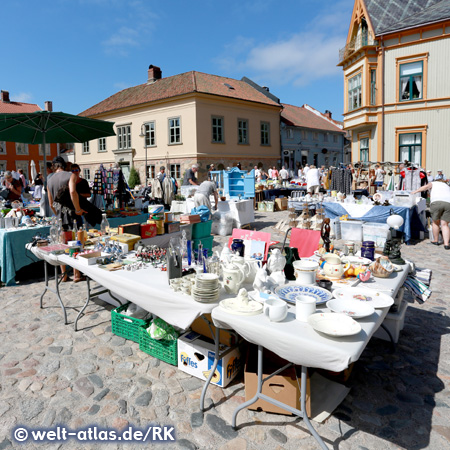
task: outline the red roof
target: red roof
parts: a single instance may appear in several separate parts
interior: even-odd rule
[[[6,102],[0,101],[0,113],[28,113],[38,111],[42,109],[36,104],[25,103],[19,102]]]
[[[145,83],[137,86],[128,88],[113,95],[99,103],[84,111],[79,115],[86,116],[92,116],[107,112],[160,100],[167,99],[182,95],[196,92],[243,100],[276,106],[280,105],[252,87],[246,82],[224,77],[193,71],[165,78],[158,79],[156,82],[149,84]]]
[[[283,108],[281,115],[281,119],[286,125],[322,130],[345,133],[343,130],[333,123],[335,121],[326,117],[326,116],[317,111],[317,114],[308,109],[304,106],[300,107],[286,104],[282,104]]]

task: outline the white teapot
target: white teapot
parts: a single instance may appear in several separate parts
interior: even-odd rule
[[[322,256],[322,258],[324,261],[321,265],[325,276],[332,278],[341,278],[345,272],[350,266],[350,262],[343,263],[341,259],[338,255],[331,253],[327,253]]]
[[[242,268],[238,265],[233,263],[228,264],[224,265],[222,270],[223,276],[223,286],[226,292],[232,294],[237,294],[240,288],[246,277],[244,272]]]

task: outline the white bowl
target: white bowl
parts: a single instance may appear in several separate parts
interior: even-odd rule
[[[334,299],[327,302],[327,308],[336,313],[341,313],[353,318],[353,319],[357,319],[369,316],[373,314],[375,310],[372,305],[355,300],[341,299]]]

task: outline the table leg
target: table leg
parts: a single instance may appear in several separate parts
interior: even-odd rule
[[[303,419],[307,427],[322,449],[328,450],[328,448],[316,431],[310,422],[306,412],[306,395],[307,373],[307,368],[302,365],[301,382],[301,395],[300,400],[301,410],[293,408],[262,393],[262,386],[265,381],[274,376],[293,364],[290,363],[267,377],[263,381],[263,347],[258,344],[258,351],[257,374],[258,381],[257,386],[257,391],[254,397],[248,401],[240,405],[233,413],[232,424],[234,430],[236,427],[237,414],[243,409],[254,403],[259,399],[264,400],[274,405],[282,408]]]
[[[58,266],[54,266],[55,272],[55,290],[49,286],[48,265],[47,261],[44,261],[45,283],[44,290],[40,298],[40,308],[43,309],[43,299],[47,291],[53,292],[56,295],[64,314],[64,322],[66,325],[68,324],[67,319],[67,315],[65,307],[60,296],[59,289],[59,285],[61,281],[58,277]]]
[[[396,345],[395,343],[392,335],[388,328],[382,323],[380,326],[380,328],[384,329],[385,331],[388,335],[390,339],[391,343],[391,352],[394,353],[396,349]]]
[[[219,349],[220,333],[220,328],[216,327],[214,340],[215,346],[215,356],[214,363],[209,376],[207,380],[206,381],[201,394],[200,405],[200,409],[203,413],[204,409],[204,402],[207,389],[209,385],[217,367],[218,363],[220,359]]]

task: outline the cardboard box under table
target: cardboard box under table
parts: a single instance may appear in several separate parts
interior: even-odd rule
[[[214,343],[197,333],[190,331],[181,336],[178,340],[178,369],[203,380],[207,380],[211,372],[214,362],[215,353],[214,351],[215,347]],[[222,357],[219,361],[211,383],[221,387],[225,387],[235,378],[243,364],[240,346],[236,345],[228,348],[221,344],[219,348]]]
[[[286,198],[276,198],[275,201],[275,210],[278,211],[282,211],[287,210],[288,204],[288,199]]]

